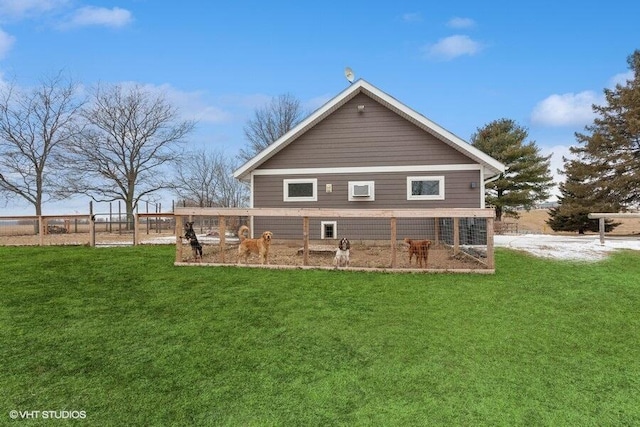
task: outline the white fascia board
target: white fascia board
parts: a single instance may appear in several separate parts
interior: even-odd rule
[[[253,171],[252,176],[259,176],[290,175],[308,175],[339,174],[379,173],[416,172],[432,172],[457,171],[482,170],[482,166],[478,164],[449,164],[447,165],[418,165],[396,166],[380,166],[358,167],[337,167],[332,168],[328,167],[320,168],[299,168],[277,169],[257,169]]]

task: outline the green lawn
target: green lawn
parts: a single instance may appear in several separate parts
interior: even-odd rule
[[[496,275],[362,273],[345,271],[264,270],[229,267],[173,267],[174,247],[144,247],[128,248],[48,247],[0,247],[0,425],[58,425],[60,421],[11,419],[11,411],[84,411],[87,417],[72,424],[107,426],[137,425],[312,426],[346,425],[589,426],[640,425],[640,252],[621,252],[600,263],[552,262],[505,250],[496,251]]]

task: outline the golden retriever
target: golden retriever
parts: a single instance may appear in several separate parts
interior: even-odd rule
[[[245,224],[239,228],[238,233],[240,240],[240,244],[238,248],[238,256],[237,261],[238,265],[242,256],[244,257],[245,264],[247,264],[249,255],[253,252],[259,255],[261,260],[261,264],[269,264],[268,258],[270,245],[272,240],[273,234],[271,231],[267,231],[263,232],[260,238],[254,239],[248,238],[250,230]]]
[[[413,240],[409,238],[404,238],[404,242],[409,245],[409,264],[411,264],[412,258],[415,254],[417,263],[422,269],[423,265],[424,260],[424,267],[427,268],[428,256],[428,251],[431,244],[431,240]]]

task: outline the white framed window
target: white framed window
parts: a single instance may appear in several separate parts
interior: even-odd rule
[[[407,178],[407,200],[445,200],[445,180],[444,176],[411,176]]]
[[[302,202],[309,201],[317,201],[317,179],[283,179],[283,186],[284,202],[294,202],[298,201]]]
[[[349,201],[375,201],[375,185],[374,181],[349,181],[348,185],[349,189],[348,198]]]
[[[321,221],[321,239],[337,239],[337,221]]]

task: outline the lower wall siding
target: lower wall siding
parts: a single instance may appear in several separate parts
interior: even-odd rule
[[[352,241],[374,241],[389,242],[391,234],[391,224],[389,219],[361,218],[309,218],[309,239],[314,240],[322,240],[333,245],[339,238],[346,237]],[[419,219],[411,218],[398,218],[396,226],[397,239],[401,240],[406,237],[413,239],[423,239],[436,240],[453,245],[453,218],[437,218],[439,234],[436,239],[436,219],[432,218]],[[253,217],[254,226],[253,235],[257,237],[267,230],[273,232],[275,240],[286,240],[303,241],[303,219],[296,217]],[[482,218],[461,218],[459,224],[460,244],[486,244],[486,220]],[[337,231],[334,239],[322,239],[322,221],[336,222]]]

